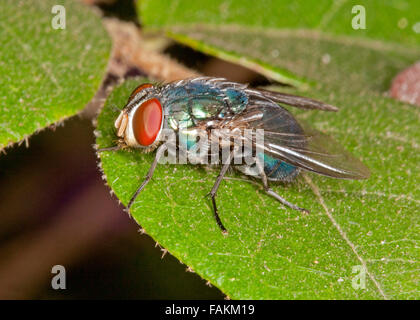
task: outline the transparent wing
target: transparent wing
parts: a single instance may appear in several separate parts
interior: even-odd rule
[[[363,179],[369,177],[369,171],[362,163],[343,148],[338,143],[328,136],[307,126],[297,122],[295,118],[285,109],[273,103],[263,102],[259,101],[254,104],[249,106],[240,114],[230,120],[229,127],[240,127],[254,129],[264,129],[264,145],[259,147],[264,148],[264,153],[306,170],[330,177],[346,179]],[[253,138],[253,144],[257,140]]]
[[[260,95],[273,101],[277,103],[281,103],[303,109],[316,109],[324,111],[338,111],[338,108],[320,101],[304,97],[289,94],[267,90],[261,89],[247,89],[246,91],[247,93],[255,96]]]

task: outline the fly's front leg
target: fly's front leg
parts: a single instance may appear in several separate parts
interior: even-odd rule
[[[107,151],[116,151],[123,150],[127,148],[127,146],[124,142],[124,141],[120,139],[115,146],[108,147],[96,149],[97,153],[99,153]]]
[[[98,154],[99,152],[110,151],[117,151],[122,149],[122,147],[118,145],[116,146],[109,147],[97,149]]]
[[[261,177],[263,183],[264,189],[266,192],[284,205],[292,209],[300,211],[307,213],[310,213],[307,209],[299,207],[292,203],[291,203],[282,197],[270,188],[268,183],[268,179],[266,173],[265,173],[263,164],[261,164],[260,160],[256,159],[256,164],[259,169],[259,173]]]
[[[212,188],[209,194],[211,196],[213,208],[213,211],[217,224],[224,234],[228,234],[226,229],[222,223],[219,216],[215,199],[219,186],[229,167],[233,156],[233,151],[231,151],[227,159],[226,159],[226,163],[224,163],[215,183]]]
[[[164,143],[163,145],[162,145],[158,148],[156,153],[155,158],[148,172],[144,181],[143,182],[131,198],[127,206],[127,209],[131,209],[130,208],[139,194],[144,188],[151,179],[153,175],[155,169],[161,156],[163,155],[167,147]]]

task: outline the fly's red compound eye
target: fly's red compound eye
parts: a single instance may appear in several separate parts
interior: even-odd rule
[[[134,136],[136,140],[140,145],[144,146],[148,146],[154,143],[161,128],[162,120],[162,116],[163,112],[161,104],[157,98],[153,98],[144,102],[138,107],[133,116],[133,128]]]
[[[138,93],[143,90],[147,88],[153,87],[153,85],[149,83],[144,83],[146,84],[143,84],[137,87],[131,94],[129,98],[129,101],[133,99],[137,93]]]

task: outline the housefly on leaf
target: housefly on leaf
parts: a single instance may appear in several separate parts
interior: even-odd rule
[[[210,192],[215,219],[222,232],[226,233],[226,229],[220,219],[216,203],[217,189],[230,166],[247,175],[260,179],[266,192],[287,207],[302,211],[307,210],[289,202],[270,188],[269,181],[292,181],[302,169],[335,178],[348,179],[363,179],[369,177],[369,170],[360,162],[329,137],[297,121],[281,104],[304,109],[316,109],[326,111],[338,111],[336,107],[311,99],[272,91],[249,88],[245,85],[218,78],[201,77],[161,85],[143,84],[137,87],[130,96],[127,103],[115,121],[116,134],[120,140],[118,146],[97,150],[101,151],[118,150],[124,148],[134,148],[149,152],[156,151],[154,160],[144,180],[127,204],[129,210],[136,198],[151,179],[154,171],[160,159],[172,151],[177,153],[177,159],[186,159],[193,164],[208,164],[209,159],[224,154],[220,172]],[[238,157],[243,160],[246,154],[252,158],[251,162],[236,161]],[[176,137],[170,140],[164,130],[171,130]],[[262,132],[262,139],[258,139],[257,131]],[[235,142],[241,141],[239,148]],[[199,144],[201,152],[196,152]]]

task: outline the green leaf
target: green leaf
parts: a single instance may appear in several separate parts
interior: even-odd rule
[[[272,79],[304,89],[316,83],[327,85],[334,88],[343,86],[355,92],[370,90],[385,91],[395,73],[418,59],[420,52],[420,34],[415,32],[414,24],[419,22],[416,15],[420,8],[419,1],[387,1],[375,0],[353,1],[313,0],[301,2],[291,1],[233,1],[219,0],[203,3],[178,0],[172,1],[170,5],[164,0],[138,1],[139,11],[146,27],[165,30],[169,36],[182,43],[209,54],[237,63],[261,73]],[[354,5],[364,5],[366,12],[366,30],[353,30],[351,21],[356,15],[351,12]],[[352,86],[337,80],[346,80],[352,82]],[[375,59],[381,59],[382,64],[375,63]]]
[[[0,149],[14,142],[20,141],[40,129],[73,115],[82,109],[91,100],[98,88],[104,75],[111,46],[111,42],[101,23],[100,17],[78,1],[57,1],[53,0],[43,1],[21,1],[7,0],[2,2],[0,13],[0,41],[2,45],[0,53]],[[51,13],[54,5],[62,5],[65,9],[65,29],[53,29],[52,20],[58,13]]]
[[[201,50],[250,67],[270,77],[297,86],[289,91],[322,100],[340,107],[339,113],[291,110],[299,118],[332,136],[363,161],[372,170],[372,176],[366,181],[348,181],[331,179],[307,173],[290,185],[273,184],[273,188],[286,199],[311,211],[308,216],[286,208],[264,193],[260,183],[233,172],[222,183],[217,199],[221,217],[230,234],[224,238],[214,221],[209,200],[206,196],[218,175],[218,170],[186,165],[159,165],[154,177],[134,204],[131,214],[151,236],[180,260],[232,298],[243,299],[327,298],[332,299],[418,299],[417,279],[419,266],[418,233],[420,197],[418,164],[420,160],[418,123],[420,116],[418,109],[388,98],[384,94],[396,73],[419,57],[418,36],[412,29],[418,4],[413,2],[341,1],[270,2],[218,1],[195,4],[179,1],[156,1],[141,1],[143,23],[147,26],[164,29],[178,40]],[[153,159],[153,154],[121,151],[101,153],[102,166],[108,182],[119,199],[126,204],[143,179]],[[98,120],[98,144],[103,147],[115,144],[113,122],[117,115],[115,107],[121,108],[136,83],[128,82],[113,92]],[[366,7],[368,29],[358,31],[351,29],[351,9],[354,4],[362,4]]]
[[[259,182],[231,172],[222,183],[217,198],[221,218],[230,233],[223,237],[214,219],[209,198],[205,196],[210,190],[218,173],[217,169],[188,165],[158,165],[152,180],[141,193],[132,207],[131,214],[149,235],[176,257],[233,299],[385,299],[419,299],[417,283],[419,265],[418,232],[420,201],[420,190],[418,186],[420,154],[418,123],[420,116],[419,110],[385,97],[372,95],[360,96],[352,94],[311,91],[310,95],[341,106],[339,113],[326,113],[313,111],[293,112],[317,128],[333,136],[364,162],[372,171],[371,179],[363,181],[346,181],[327,178],[307,173],[291,184],[272,184],[273,189],[288,200],[310,210],[308,215],[284,207],[264,192]],[[123,204],[127,203],[144,178],[154,157],[153,153],[126,150],[100,153],[100,159],[107,182]],[[97,142],[100,148],[112,146],[116,143],[113,123],[131,92],[142,80],[124,82],[111,93],[98,119]],[[358,288],[359,278],[364,279],[365,288]]]
[[[320,30],[333,35],[347,35],[389,41],[411,45],[419,45],[419,35],[415,33],[412,27],[419,21],[418,13],[420,9],[419,1],[412,0],[390,0],[385,3],[381,0],[318,0],[295,1],[287,0],[265,0],[261,1],[245,0],[217,0],[196,2],[181,0],[144,0],[137,3],[142,22],[146,26],[154,28],[168,27],[178,25],[204,24],[217,25],[236,25],[252,27],[278,29],[301,29]],[[365,6],[366,18],[366,29],[353,30],[351,22],[357,13],[352,13],[352,8],[357,5]]]

